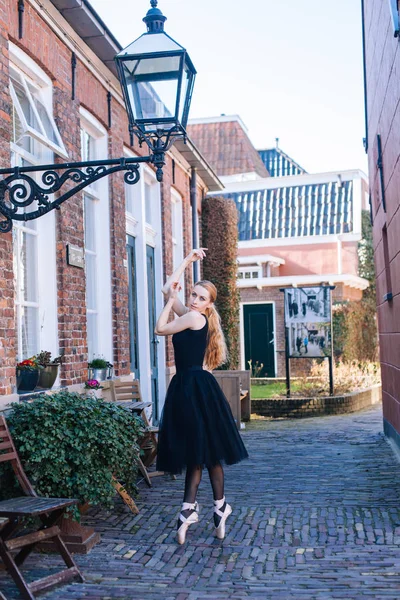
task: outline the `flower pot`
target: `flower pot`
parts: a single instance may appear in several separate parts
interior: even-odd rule
[[[85,389],[85,391],[84,396],[87,398],[95,397],[99,399],[102,398],[102,389]]]
[[[22,369],[24,370],[17,369],[17,392],[32,392],[36,387],[38,383],[39,377],[39,370],[28,370]]]
[[[89,367],[88,370],[88,379],[90,380],[105,381],[107,378],[108,368],[100,369],[94,369]]]
[[[39,371],[39,377],[38,386],[45,389],[51,389],[53,386],[57,377],[59,365],[58,364],[54,365],[50,365]]]

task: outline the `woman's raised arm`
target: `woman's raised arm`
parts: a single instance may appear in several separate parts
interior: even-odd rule
[[[202,260],[205,256],[206,248],[202,248],[198,249],[193,249],[180,265],[167,280],[162,288],[162,292],[166,298],[170,299],[171,286],[175,283],[179,283],[179,281],[186,268],[194,262],[198,260]],[[179,316],[185,315],[189,309],[182,303],[178,297],[175,297],[175,300],[172,305],[172,310]]]
[[[183,315],[172,321],[168,322],[169,315],[172,309],[180,288],[180,284],[175,282],[171,286],[170,296],[161,313],[157,321],[155,329],[155,334],[161,336],[171,335],[187,329],[199,329],[203,323],[203,319],[200,313],[193,311],[188,311]]]

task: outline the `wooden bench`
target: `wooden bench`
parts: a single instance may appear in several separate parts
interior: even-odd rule
[[[61,520],[67,507],[77,504],[78,500],[72,499],[38,497],[28,479],[23,469],[4,417],[0,415],[0,462],[10,462],[21,487],[26,495],[0,502],[0,519],[5,518],[9,520],[0,527],[0,556],[8,572],[12,576],[24,599],[34,600],[36,592],[47,589],[55,585],[66,582],[75,577],[82,582],[83,578],[69,551],[60,537],[60,528],[58,524]],[[67,569],[27,584],[19,568],[34,549],[36,545],[45,540],[51,540],[65,562]],[[38,517],[42,524],[37,531],[25,535],[15,536],[26,517]]]
[[[229,403],[234,418],[239,430],[241,421],[249,421],[251,413],[250,375],[250,371],[229,370],[215,370],[213,373]]]

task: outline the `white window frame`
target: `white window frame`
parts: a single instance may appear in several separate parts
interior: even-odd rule
[[[96,256],[95,271],[95,309],[90,309],[86,307],[87,315],[96,314],[97,320],[91,347],[90,360],[97,356],[101,356],[113,363],[112,324],[111,270],[110,237],[109,186],[108,178],[104,178],[87,187],[83,190],[83,200],[85,204],[85,198],[94,203],[94,249],[84,248],[85,256],[92,255]],[[90,159],[103,158],[108,158],[108,136],[107,131],[97,119],[86,109],[80,108],[81,128],[93,138],[94,156]]]
[[[249,279],[253,280],[262,278],[263,276],[262,270],[262,266],[244,266],[238,268],[238,279]]]
[[[38,252],[38,234],[36,228],[32,228],[17,224],[13,229],[13,240],[14,252],[16,256],[15,265],[15,300],[16,322],[17,344],[17,357],[19,362],[35,354],[39,351],[40,339],[40,327],[39,323],[40,315],[40,306],[38,300],[39,299],[37,258]],[[35,259],[36,266],[34,275],[36,286],[36,302],[24,300],[21,282],[22,276],[22,265],[19,259],[19,254],[22,247],[22,239],[24,234],[31,235],[35,238]],[[22,314],[24,308],[35,308],[37,311],[35,339],[36,347],[32,348],[32,352],[28,351],[26,356],[23,350],[24,345],[22,333]]]
[[[15,222],[13,228],[15,260],[15,299],[17,352],[18,360],[24,359],[22,332],[22,308],[33,308],[37,309],[35,340],[33,346],[28,353],[32,355],[43,349],[51,352],[55,356],[59,353],[58,330],[57,294],[56,240],[55,235],[55,216],[53,211],[32,222],[30,226],[20,221]],[[16,71],[22,73],[24,78],[29,78],[29,84],[37,88],[41,87],[45,92],[41,99],[46,109],[49,119],[52,120],[52,83],[50,79],[32,59],[10,42],[10,67]],[[54,154],[46,138],[40,140],[29,131],[28,135],[33,139],[33,152],[29,152],[16,143],[11,142],[12,163],[16,166],[22,166],[24,160],[34,166],[45,163],[54,162]],[[21,279],[24,266],[19,259],[20,252],[24,233],[35,238],[35,253],[34,266],[30,265],[34,272],[36,291],[36,301],[24,300]],[[12,95],[15,110],[17,110],[15,95]],[[44,270],[38,267],[45,263]],[[21,208],[19,212],[26,210]]]
[[[172,236],[173,271],[175,271],[183,261],[184,257],[183,221],[183,197],[173,188],[171,188],[171,214]],[[182,303],[185,304],[185,291],[184,278],[181,279],[181,290],[179,294],[179,297]]]
[[[39,131],[28,124],[12,82],[10,78],[10,93],[14,106],[22,125],[25,135],[29,135],[61,157],[68,158],[67,152],[53,116],[53,88],[51,79],[41,70],[31,58],[24,53],[14,44],[9,43],[10,59],[10,67],[20,77],[20,81],[39,127]],[[57,143],[49,139],[32,96],[29,85],[35,90],[46,113],[57,141]]]

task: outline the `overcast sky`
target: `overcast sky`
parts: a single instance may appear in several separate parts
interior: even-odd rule
[[[238,114],[247,127],[250,138],[258,149],[275,146],[275,137],[280,137],[280,147],[309,172],[319,172],[358,168],[366,171],[367,164],[362,142],[364,135],[361,20],[360,0],[228,0],[159,0],[159,7],[168,18],[165,28],[168,33],[188,50],[198,72],[190,116],[197,117]],[[141,20],[150,5],[149,0],[90,0],[93,6],[122,45],[126,46],[145,31],[145,25]]]

